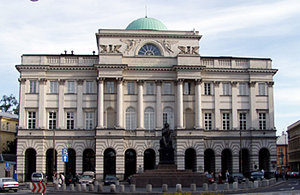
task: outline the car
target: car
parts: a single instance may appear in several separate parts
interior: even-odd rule
[[[14,190],[12,191],[17,192],[19,187],[19,183],[15,180],[13,178],[5,177],[4,178],[0,178],[0,191],[5,191]]]
[[[249,180],[252,181],[259,180],[263,180],[264,178],[264,174],[263,173],[259,171],[254,171],[256,172],[251,172]]]
[[[300,176],[299,172],[291,172],[287,175],[291,178],[298,178]]]
[[[118,178],[116,176],[112,175],[106,175],[104,181],[104,185],[116,184],[115,185],[118,183]]]
[[[236,181],[239,183],[245,182],[246,180],[243,174],[241,173],[231,173],[233,174],[229,175],[228,182],[231,183],[235,182]]]
[[[74,178],[72,174],[66,174],[65,179],[65,181],[66,185],[73,184],[75,184],[76,178]]]
[[[33,172],[31,176],[31,181],[34,182],[46,182],[46,177],[44,173],[40,172]]]
[[[78,183],[83,184],[88,184],[86,185],[93,184],[95,180],[95,176],[94,172],[90,171],[87,171],[83,173],[80,178]]]
[[[215,182],[214,177],[210,174],[209,174],[204,175],[208,178],[208,182],[211,184]]]

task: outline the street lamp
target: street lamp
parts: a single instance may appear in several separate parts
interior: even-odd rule
[[[55,171],[55,127],[53,130],[53,179],[54,181]]]
[[[241,137],[242,131],[240,127],[240,133],[239,131],[240,135],[240,170],[242,174],[243,172],[242,159],[242,135]]]

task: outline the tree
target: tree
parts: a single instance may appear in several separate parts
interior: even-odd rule
[[[3,95],[2,99],[0,101],[0,107],[3,112],[6,112],[11,110],[9,109],[13,109],[13,111],[17,111],[16,110],[18,107],[18,102],[16,98],[11,94],[10,96]]]

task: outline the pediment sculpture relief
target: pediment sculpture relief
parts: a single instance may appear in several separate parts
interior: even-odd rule
[[[166,51],[170,54],[170,53],[174,53],[174,52],[171,48],[172,45],[177,43],[179,41],[169,41],[164,40],[160,41],[156,41],[161,44],[161,45],[165,50]]]
[[[125,51],[127,54],[141,41],[140,39],[136,40],[132,39],[120,39],[120,41],[126,44],[126,48]]]

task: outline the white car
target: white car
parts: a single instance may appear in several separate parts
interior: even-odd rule
[[[17,192],[19,187],[19,183],[12,178],[6,177],[4,178],[0,178],[0,191],[5,191],[14,190],[12,191]]]

